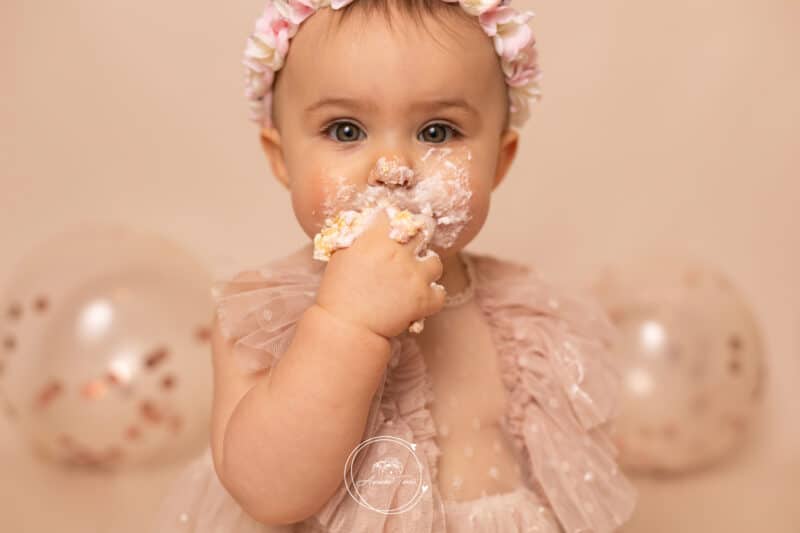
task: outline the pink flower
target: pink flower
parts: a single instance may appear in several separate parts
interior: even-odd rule
[[[245,54],[244,64],[249,68],[262,73],[266,67],[276,72],[282,67],[284,59],[288,51],[289,41],[296,33],[298,26],[280,15],[273,3],[269,1],[262,15],[257,22],[255,31],[248,39]]]
[[[532,29],[527,24],[528,20],[535,15],[530,11],[519,13],[512,7],[501,5],[490,10],[480,15],[479,22],[486,33],[493,38],[497,54],[506,59],[511,60],[533,39]]]
[[[516,55],[511,59],[501,59],[501,66],[505,76],[507,84],[511,87],[519,87],[527,85],[538,75],[539,71],[537,63],[538,59],[538,53],[535,47],[535,41],[532,37],[527,45],[518,51]]]
[[[245,93],[248,99],[255,100],[264,97],[271,89],[272,84],[274,80],[274,72],[269,69],[265,69],[262,73],[252,68],[245,68]]]
[[[523,126],[530,116],[530,101],[538,99],[538,88],[536,95],[532,92],[516,88],[508,87],[508,93],[510,104],[510,125],[517,127]]]
[[[535,42],[533,39],[512,61],[502,60],[501,65],[506,78],[510,103],[511,125],[519,127],[526,122],[530,114],[529,107],[531,101],[538,101],[541,97],[541,91],[540,87],[541,73],[537,63],[537,52],[535,48]]]
[[[282,17],[297,25],[301,24],[303,21],[315,12],[315,8],[308,4],[311,2],[300,0],[270,0]]]

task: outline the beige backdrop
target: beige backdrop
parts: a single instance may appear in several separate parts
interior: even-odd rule
[[[628,532],[800,532],[800,438],[797,381],[800,376],[800,239],[798,235],[800,95],[800,2],[788,0],[567,1],[519,1],[534,10],[543,67],[545,97],[523,132],[520,155],[506,182],[497,190],[488,224],[470,248],[530,262],[554,279],[583,283],[602,265],[654,249],[687,254],[721,266],[748,296],[766,329],[770,371],[764,430],[736,460],[713,470],[671,483],[636,480],[643,492],[640,506]],[[269,174],[258,145],[256,128],[246,119],[240,60],[245,38],[261,8],[260,0],[229,2],[64,0],[44,2],[1,0],[0,5],[0,245],[0,285],[31,246],[60,229],[79,222],[118,221],[163,233],[185,245],[219,275],[290,251],[306,237],[295,222],[286,193]],[[148,472],[111,481],[61,472],[34,463],[11,425],[0,421],[0,530],[13,532],[138,533],[175,470]]]

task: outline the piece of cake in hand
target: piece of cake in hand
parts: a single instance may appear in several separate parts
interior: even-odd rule
[[[425,215],[413,213],[406,209],[400,209],[390,204],[383,198],[377,205],[368,207],[360,211],[350,210],[343,210],[333,217],[326,218],[323,228],[314,236],[314,259],[322,261],[329,261],[332,255],[336,250],[349,247],[355,240],[369,225],[373,217],[381,210],[385,210],[390,223],[389,237],[402,244],[406,243],[421,231],[423,235],[423,239],[417,253],[418,258],[427,257],[420,252],[434,253],[426,248],[431,240],[436,224],[432,217]],[[424,319],[413,322],[409,327],[409,331],[416,334],[420,333],[424,328]],[[438,285],[435,281],[431,286]]]
[[[314,259],[322,261],[328,261],[333,253],[339,249],[349,247],[355,240],[369,225],[372,219],[381,209],[385,210],[391,226],[389,237],[403,244],[407,242],[421,231],[423,232],[423,241],[418,253],[425,251],[432,237],[435,226],[434,218],[426,215],[413,213],[406,209],[400,209],[383,200],[378,205],[367,207],[360,211],[350,210],[344,210],[332,217],[327,218],[321,230],[314,236]]]

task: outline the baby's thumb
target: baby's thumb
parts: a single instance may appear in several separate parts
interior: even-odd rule
[[[380,236],[388,237],[391,227],[389,219],[385,209],[376,209],[369,217],[366,223],[367,226],[363,232],[367,239],[376,238]]]

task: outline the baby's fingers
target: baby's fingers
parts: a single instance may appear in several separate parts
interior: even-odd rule
[[[391,227],[389,219],[384,209],[377,209],[371,214],[362,235],[359,240],[364,241],[370,241],[377,239],[382,242],[390,233]]]
[[[437,253],[430,249],[427,249],[422,257],[417,257],[417,261],[419,261],[425,275],[425,279],[429,282],[439,280],[443,273],[443,265],[441,259]]]
[[[434,281],[430,283],[429,298],[425,316],[429,316],[440,311],[444,305],[446,297],[446,290],[444,286]]]

